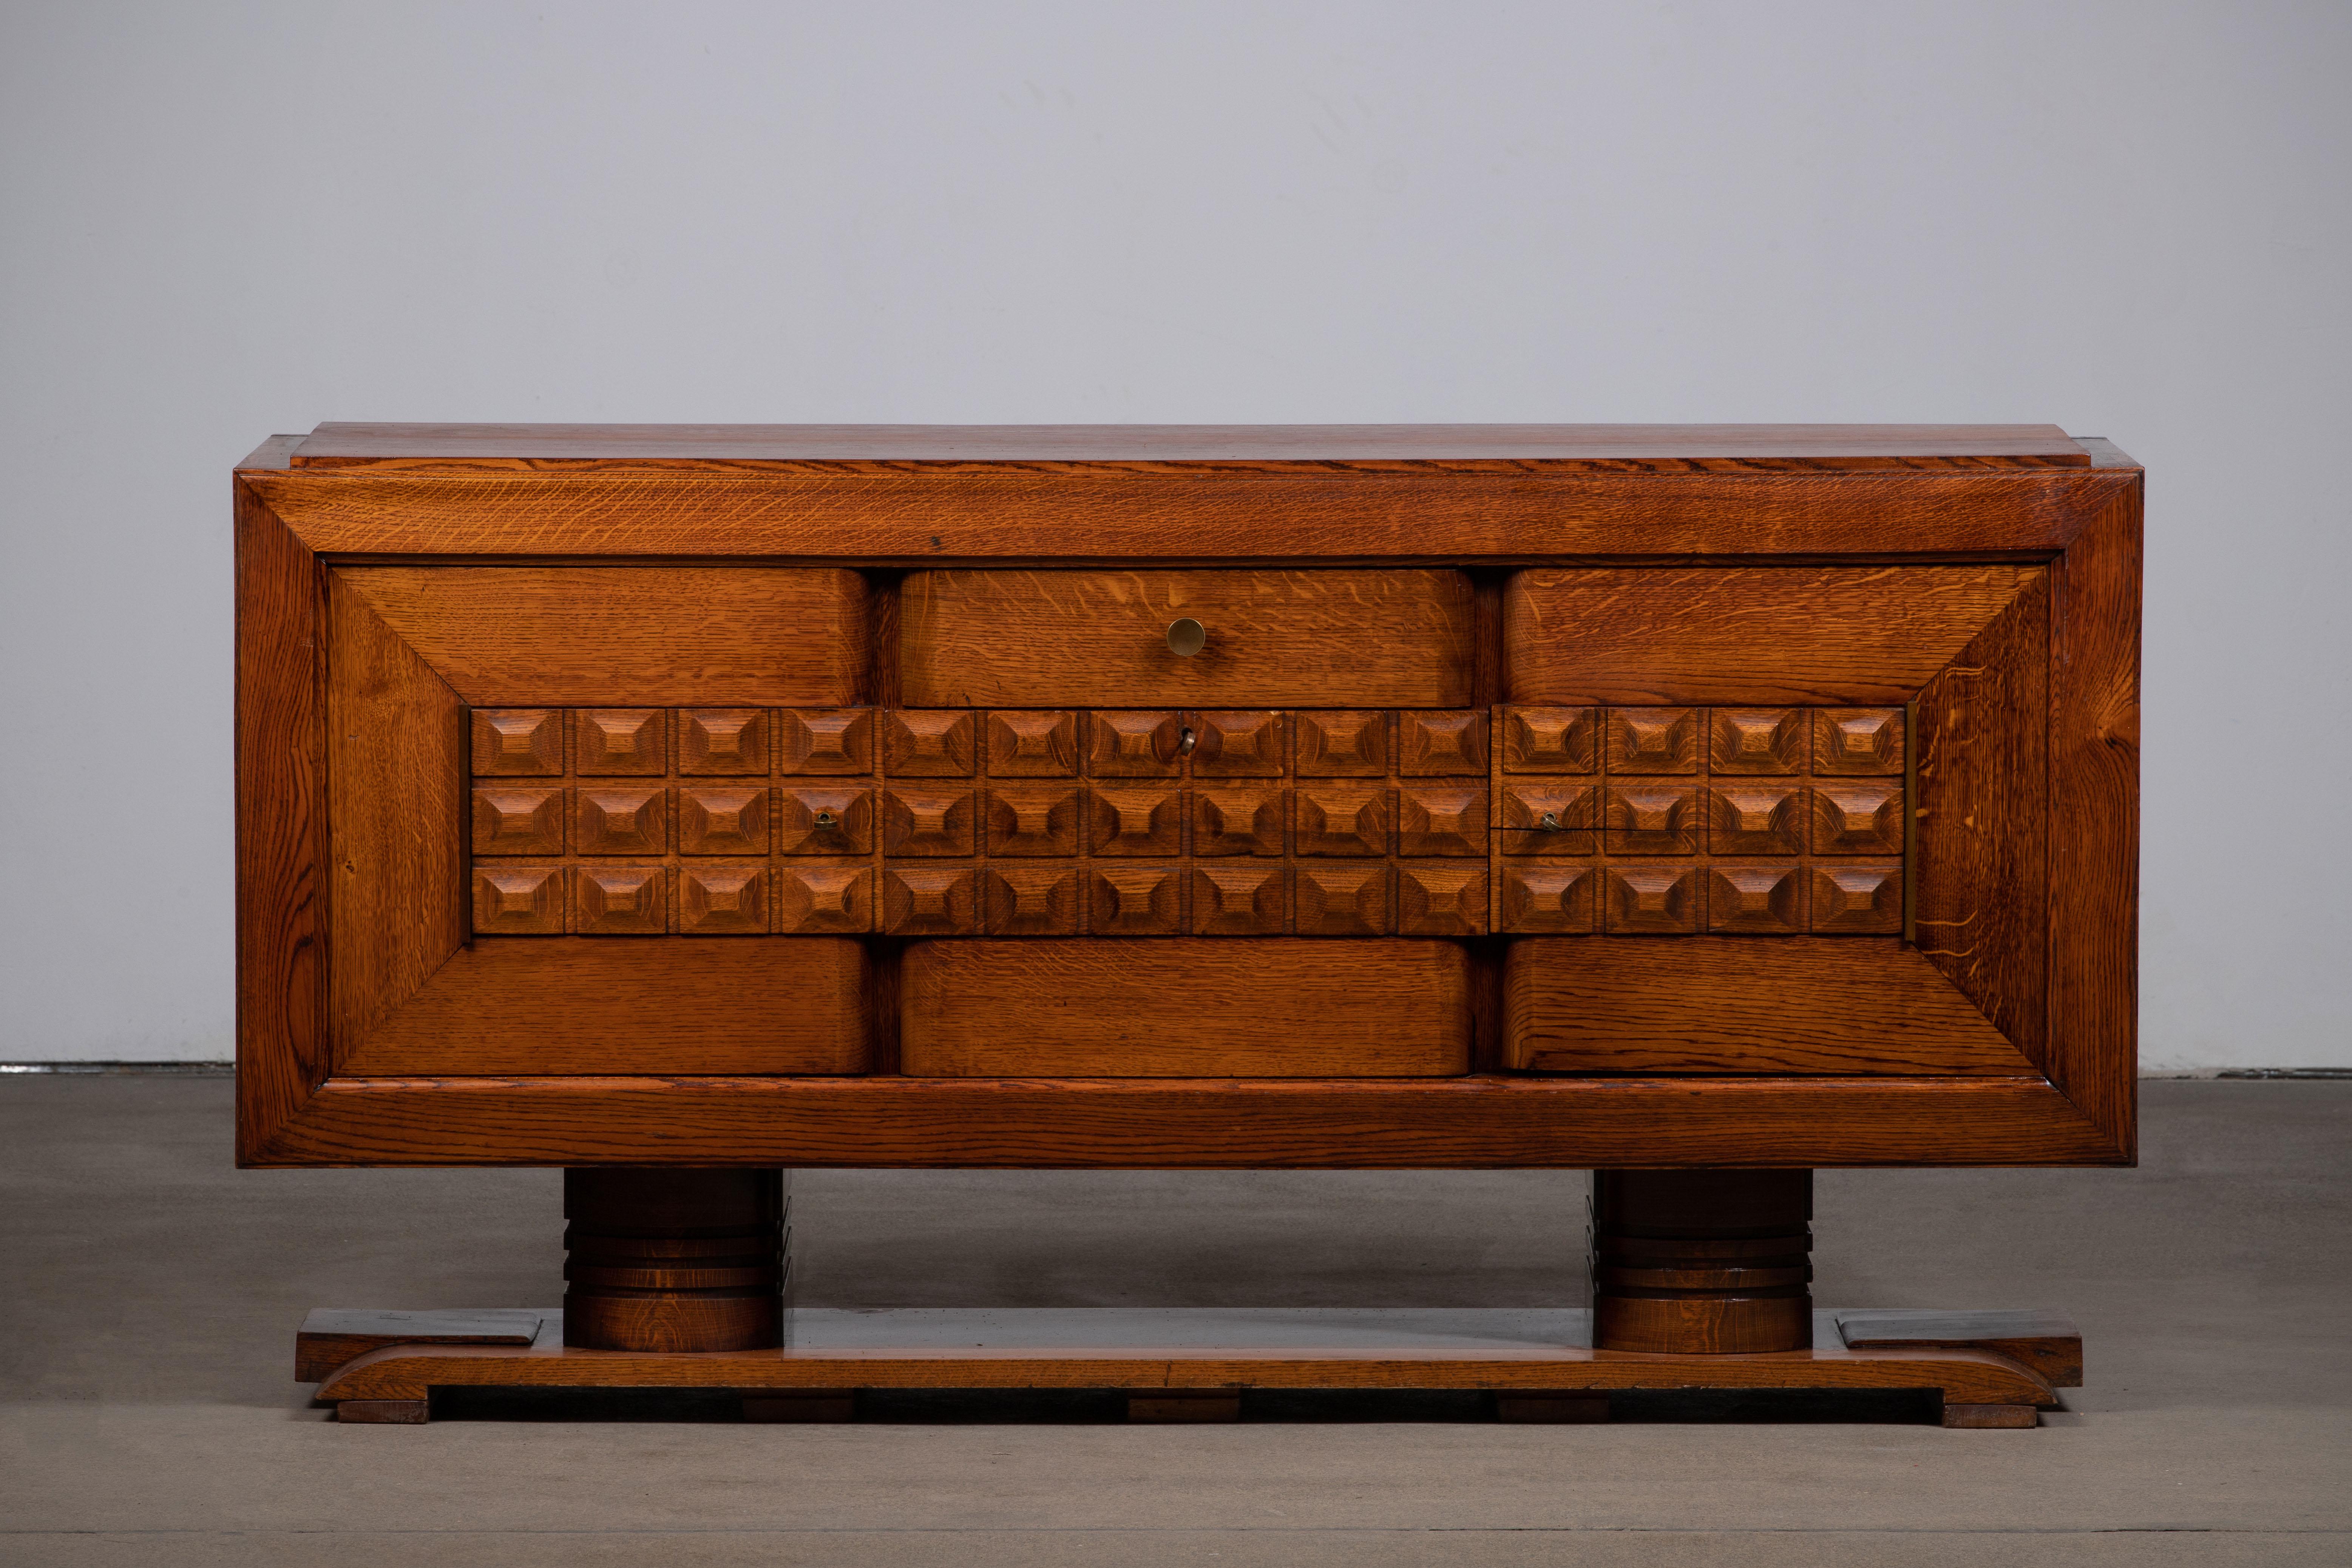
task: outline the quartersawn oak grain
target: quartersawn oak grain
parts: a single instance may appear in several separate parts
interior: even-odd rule
[[[345,566],[335,574],[471,706],[604,706],[625,693],[629,706],[841,705],[861,700],[869,668],[866,584],[855,572],[742,564],[723,567]]]
[[[899,676],[904,700],[912,707],[1463,707],[1471,700],[1475,666],[1475,595],[1466,574],[1423,570],[1034,572],[996,571],[911,572],[901,584]],[[1181,616],[1201,621],[1208,641],[1193,657],[1180,657],[1168,647],[1168,626]]]
[[[1921,689],[1913,713],[1916,778],[1912,896],[1916,949],[2039,1068],[2045,1056],[2047,911],[2042,893],[2047,883],[2049,597],[2045,574],[2035,580]]]
[[[2016,595],[2042,576],[2039,568],[1993,564],[1742,568],[1535,569],[1516,574],[1506,591],[1504,664],[1510,701],[1533,704],[1642,703],[1893,705],[1906,701]]]
[[[1212,939],[1095,939],[913,943],[902,957],[901,1069],[911,1077],[1307,1078],[1444,1076],[1467,1072],[1472,1029],[1468,953],[1454,942],[1408,940],[1221,942]]]
[[[2036,1069],[1922,956],[1890,938],[1528,938],[1511,944],[1507,959],[1504,996],[1504,1063],[1522,1069],[1606,1074],[2026,1075]]]
[[[864,944],[838,937],[748,937],[676,942],[629,938],[480,938],[456,954],[360,1044],[338,1052],[338,1072],[370,1075],[856,1073],[867,1070],[872,1055],[867,963]]]
[[[418,989],[466,941],[469,927],[462,866],[466,832],[463,801],[455,782],[466,773],[467,714],[456,694],[336,574],[329,574],[327,683],[331,926],[336,937],[329,969],[330,1033],[339,1057]]]
[[[236,1141],[240,1163],[259,1159],[279,1129],[310,1100],[331,1069],[325,993],[328,916],[323,594],[314,556],[241,479],[235,486],[237,1100]]]
[[[2110,1136],[2037,1076],[1912,1078],[1124,1079],[709,1077],[331,1079],[249,1163],[267,1165],[623,1164],[1120,1169],[1740,1167],[1852,1165],[2113,1164],[2123,1163]]]

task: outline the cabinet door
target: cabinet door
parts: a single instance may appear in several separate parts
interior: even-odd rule
[[[2051,605],[2047,568],[2035,565],[1523,571],[1511,581],[1505,600],[1506,704],[1496,715],[1496,931],[1517,938],[1506,961],[1504,1061],[1522,1070],[1636,1074],[2038,1075],[2046,1058],[2046,914],[2050,865],[2046,689]]]

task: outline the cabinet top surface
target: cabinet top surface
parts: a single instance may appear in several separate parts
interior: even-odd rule
[[[323,423],[290,450],[290,466],[298,468],[407,461],[557,462],[1307,464],[1357,465],[1475,463],[1740,464],[1838,467],[2091,467],[2093,453],[2053,425],[1604,425],[1087,426],[404,424]]]

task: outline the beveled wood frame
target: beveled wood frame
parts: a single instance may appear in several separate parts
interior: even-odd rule
[[[268,442],[236,471],[239,1162],[247,1165],[697,1163],[1123,1167],[2120,1164],[2134,1161],[2137,721],[2142,472],[2112,447],[2085,442],[2094,460],[1654,463],[1615,459],[856,462],[724,458],[364,458],[299,467],[288,436]],[[1117,563],[1469,566],[2016,562],[2047,566],[2046,824],[2039,1073],[2006,1078],[1502,1078],[1421,1080],[979,1080],[713,1077],[389,1079],[335,1076],[331,1059],[326,626],[331,564],[499,562],[588,564],[656,561],[853,566]],[[2015,1002],[1981,989],[1979,1005],[2015,1010]]]

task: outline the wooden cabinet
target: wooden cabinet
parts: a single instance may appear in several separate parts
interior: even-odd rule
[[[240,1158],[250,1163],[1611,1166],[2126,1162],[2131,1156],[2139,470],[2110,447],[2042,428],[988,431],[325,426],[268,445],[238,471]]]

